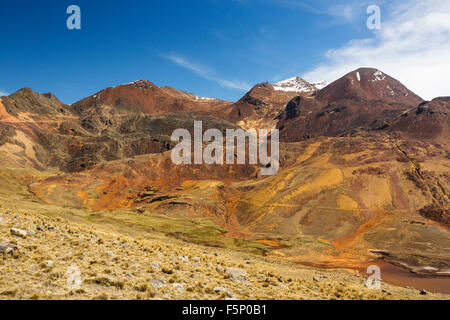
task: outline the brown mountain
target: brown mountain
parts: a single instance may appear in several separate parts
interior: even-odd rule
[[[212,113],[221,106],[232,104],[230,102],[213,99],[204,98],[169,87],[159,87],[151,82],[144,80],[139,80],[132,83],[111,87],[103,90],[91,96],[73,104],[73,108],[77,113],[82,114],[89,112],[97,112],[99,108],[106,107],[114,108],[114,112],[123,113],[132,113],[159,114],[181,112],[203,112]]]
[[[375,69],[363,68],[354,71],[337,80],[318,92],[313,97],[297,98],[291,101],[284,112],[279,118],[278,126],[281,130],[281,138],[285,141],[298,141],[320,136],[339,136],[351,134],[358,130],[370,128],[375,122],[382,123],[393,119],[399,115],[424,101],[405,87],[401,83],[380,71]]]
[[[8,96],[3,97],[2,100],[4,111],[0,116],[6,116],[5,112],[11,116],[18,117],[28,115],[37,116],[35,115],[43,116],[54,115],[69,114],[68,106],[59,101],[58,98],[51,93],[41,94],[38,93],[29,88],[24,88]]]
[[[385,126],[385,130],[389,132],[399,132],[410,138],[431,140],[436,143],[440,143],[445,146],[450,151],[448,147],[450,139],[450,97],[440,97],[428,102],[422,102],[419,106],[404,113]]]
[[[361,68],[347,74],[343,77],[337,80],[318,92],[315,98],[323,104],[328,104],[337,101],[347,100],[359,102],[370,101],[381,101],[385,104],[389,105],[416,106],[424,100],[422,99],[408,89],[397,80],[379,70],[371,68]]]

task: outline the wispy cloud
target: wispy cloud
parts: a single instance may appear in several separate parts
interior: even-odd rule
[[[165,58],[179,66],[184,68],[207,80],[213,81],[223,87],[244,91],[250,90],[251,86],[247,83],[242,81],[236,80],[232,80],[224,79],[216,75],[216,72],[212,69],[203,65],[192,62],[188,60],[184,57],[179,55],[169,54],[161,54],[161,57]]]
[[[0,89],[0,97],[3,96],[7,96],[8,94],[8,93]]]
[[[328,16],[334,19],[333,24],[340,22],[342,23],[353,22],[363,14],[364,1],[356,0],[343,1],[339,0],[268,0],[276,5],[309,12],[315,14]],[[381,1],[382,0],[371,0],[371,4]]]
[[[412,90],[427,100],[437,96],[450,95],[450,90],[448,84],[448,74],[450,74],[450,64],[447,59],[450,55],[450,2],[446,0],[430,0],[426,1],[418,0],[395,0],[382,10],[382,29],[369,38],[363,39],[355,39],[338,48],[330,49],[325,56],[325,62],[302,76],[308,80],[324,79],[332,81],[352,70],[363,66],[376,67],[397,78]]]

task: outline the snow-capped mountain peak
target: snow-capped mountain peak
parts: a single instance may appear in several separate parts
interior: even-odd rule
[[[285,80],[281,81],[274,84],[273,85],[274,90],[279,91],[304,93],[316,91],[316,88],[312,85],[303,79],[299,77],[295,77]]]

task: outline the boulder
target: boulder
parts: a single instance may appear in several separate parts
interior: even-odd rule
[[[245,270],[237,268],[227,268],[226,271],[227,274],[230,275],[232,280],[236,282],[245,284],[246,285],[251,285],[251,284],[247,279],[247,274]]]
[[[267,282],[269,280],[268,277],[262,274],[258,274],[257,276],[263,281]]]
[[[233,293],[232,291],[221,286],[216,286],[214,289],[214,291],[218,294],[220,294],[225,293],[229,299],[230,298],[233,297]]]
[[[167,282],[163,280],[151,280],[150,283],[154,288],[162,288],[166,286],[167,284]]]
[[[20,255],[20,250],[18,246],[13,244],[5,243],[0,243],[0,250],[2,253],[7,255],[8,254],[12,255],[13,257],[17,259]]]
[[[150,263],[150,267],[155,270],[159,270],[160,268],[159,264],[157,263]]]
[[[225,271],[221,266],[217,266],[216,269],[217,272],[221,272],[220,273]]]
[[[26,238],[27,236],[27,232],[16,228],[11,228],[10,231],[12,235],[19,237]]]
[[[233,277],[245,278],[244,279],[247,277],[247,274],[245,270],[237,268],[226,268],[226,273],[232,276]]]
[[[49,268],[53,268],[54,266],[54,261],[50,260],[49,260],[45,262],[45,265]]]

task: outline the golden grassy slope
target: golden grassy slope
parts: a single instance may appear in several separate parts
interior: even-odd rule
[[[21,255],[17,260],[8,255],[0,255],[0,299],[223,299],[227,298],[252,299],[448,299],[443,295],[430,294],[423,296],[417,291],[383,284],[382,290],[370,290],[365,287],[366,279],[346,271],[324,271],[290,264],[271,259],[231,250],[208,248],[149,233],[145,236],[129,235],[113,230],[107,223],[102,225],[79,223],[59,217],[47,217],[21,210],[1,209],[0,238],[2,242],[15,243],[21,247]],[[231,267],[242,269],[247,273],[246,280],[236,281],[218,266],[225,269]],[[78,287],[70,287],[67,282],[72,273],[67,268],[79,267],[82,284]],[[32,233],[25,238],[14,237],[9,232],[11,227],[18,227]],[[225,288],[222,292],[217,287]]]

